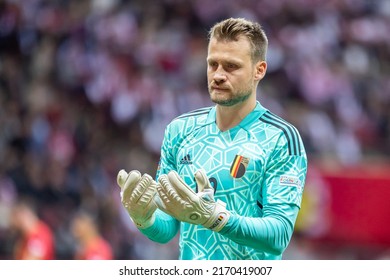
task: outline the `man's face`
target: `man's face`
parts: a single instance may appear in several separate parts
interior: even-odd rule
[[[251,57],[251,47],[250,43],[246,37],[240,36],[237,41],[218,40],[214,38],[210,40],[208,48],[207,66],[208,87],[211,99],[215,103],[224,106],[232,106],[240,103],[248,99],[256,90],[256,83],[258,80],[255,75],[256,73],[256,67],[253,63]]]

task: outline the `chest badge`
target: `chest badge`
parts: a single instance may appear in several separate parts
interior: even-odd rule
[[[231,166],[230,171],[230,175],[235,178],[241,178],[245,173],[250,159],[242,156],[240,155],[236,155]]]

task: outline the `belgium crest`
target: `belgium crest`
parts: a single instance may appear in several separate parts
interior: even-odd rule
[[[241,178],[245,173],[250,159],[240,155],[236,155],[231,166],[230,171],[231,176],[235,178]]]

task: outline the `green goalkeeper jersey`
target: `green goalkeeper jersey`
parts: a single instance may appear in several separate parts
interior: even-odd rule
[[[301,202],[307,169],[307,159],[300,135],[295,127],[272,113],[257,102],[255,109],[244,118],[236,127],[224,132],[220,131],[216,124],[216,107],[203,108],[179,116],[167,126],[161,150],[161,157],[156,179],[162,174],[166,174],[171,170],[176,170],[190,187],[196,192],[196,184],[194,178],[194,172],[200,168],[205,170],[214,189],[214,197],[226,203],[226,208],[232,213],[229,221],[220,232],[214,232],[202,226],[178,221],[160,210],[157,210],[155,223],[151,227],[140,230],[152,240],[162,243],[170,241],[180,229],[180,259],[280,259],[291,238]]]

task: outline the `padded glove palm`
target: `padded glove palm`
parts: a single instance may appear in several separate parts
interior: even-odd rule
[[[117,182],[121,189],[121,201],[136,226],[140,228],[145,228],[151,226],[154,222],[154,213],[158,206],[154,203],[154,198],[156,194],[156,187],[157,183],[153,180],[151,176],[147,174],[141,175],[140,171],[134,170],[128,173],[124,170],[119,170],[117,177]]]
[[[198,170],[195,174],[195,179],[198,186],[198,193],[195,193],[181,178],[176,171],[172,171],[167,174],[161,175],[158,181],[157,190],[160,199],[158,203],[160,209],[183,222],[202,225],[214,231],[220,231],[226,224],[230,216],[230,212],[226,210],[225,204],[220,201],[214,201],[214,190],[211,186],[207,177],[203,170]]]

